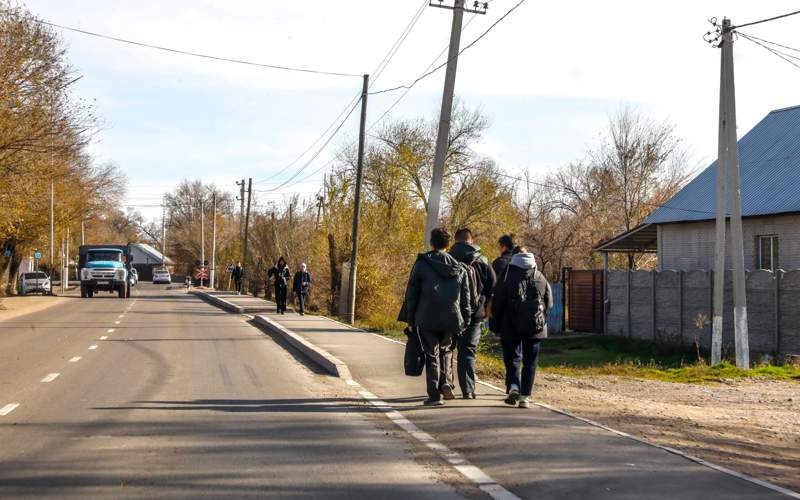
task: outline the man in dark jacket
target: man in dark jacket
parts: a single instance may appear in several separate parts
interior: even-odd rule
[[[300,270],[295,273],[293,281],[293,290],[297,295],[299,306],[299,314],[304,316],[306,301],[312,285],[312,279],[310,274],[307,270],[306,263],[301,263]]]
[[[499,238],[498,243],[501,255],[492,262],[492,266],[498,281],[502,281],[505,275],[505,271],[511,260],[514,247],[516,246],[514,234],[505,234]]]
[[[537,270],[534,255],[528,252],[524,247],[520,247],[511,260],[505,280],[499,283],[495,291],[492,308],[492,329],[500,334],[508,386],[508,395],[504,403],[515,406],[518,400],[520,408],[529,408],[534,380],[540,341],[547,337],[546,313],[553,307],[552,291],[549,284],[543,274]],[[529,285],[533,285],[538,297],[541,313],[545,321],[541,330],[537,332],[534,327],[527,331],[520,331],[519,325],[529,320],[533,321],[533,314],[521,304],[531,304],[534,297],[530,294],[534,292]],[[520,313],[531,314],[532,318],[518,318]]]
[[[287,294],[288,284],[291,274],[284,258],[281,256],[276,265],[271,268],[268,272],[268,277],[272,278],[274,283],[277,311],[278,314],[284,314],[286,310]]]
[[[427,406],[440,406],[444,404],[443,399],[453,399],[452,374],[452,365],[448,358],[453,337],[463,330],[471,316],[468,281],[464,269],[452,256],[444,251],[450,246],[450,234],[443,228],[437,228],[431,231],[430,242],[433,250],[419,255],[411,271],[405,295],[404,320],[419,331],[426,360],[426,378],[428,398],[423,403]],[[440,356],[445,358],[440,365]]]
[[[235,284],[236,290],[241,295],[244,272],[242,267],[241,262],[237,262],[233,269],[231,273]]]
[[[477,303],[471,302],[472,314],[467,326],[460,334],[457,341],[458,352],[457,359],[457,371],[461,391],[463,399],[475,399],[475,378],[476,356],[477,347],[480,340],[482,323],[486,316],[486,309],[493,293],[496,279],[495,274],[486,257],[482,255],[480,247],[472,243],[472,232],[467,228],[461,228],[455,232],[455,242],[449,253],[458,261],[466,266],[470,266],[474,272],[477,297]]]

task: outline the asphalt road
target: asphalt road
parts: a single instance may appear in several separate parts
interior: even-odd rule
[[[178,289],[141,284],[129,300],[104,294],[92,299],[72,298],[50,308],[0,322],[0,498],[199,498],[244,497],[449,498],[481,495],[374,412],[342,382],[317,373],[239,315],[227,314]]]

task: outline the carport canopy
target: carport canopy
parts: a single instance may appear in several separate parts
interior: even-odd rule
[[[611,238],[595,246],[595,251],[607,254],[610,253],[657,253],[657,226],[654,224],[641,224],[635,228]]]

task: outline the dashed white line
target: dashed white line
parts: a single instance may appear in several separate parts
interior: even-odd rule
[[[0,409],[0,416],[5,416],[12,412],[13,411],[18,407],[21,405],[18,403],[9,403],[11,404],[7,404],[1,408]]]
[[[90,345],[88,349],[90,350],[94,350],[98,348],[98,345]]]
[[[106,340],[109,338],[106,336],[102,336],[101,335],[100,340]]]
[[[112,328],[113,329],[109,329],[108,328],[107,333],[112,333],[116,330]]]
[[[122,322],[119,321],[115,321],[114,324],[118,325]]]
[[[83,358],[80,356],[75,356],[69,360],[70,363],[74,363],[79,361]]]
[[[47,383],[51,382],[57,378],[60,374],[61,373],[49,373],[48,375],[44,377],[41,381],[43,383]]]

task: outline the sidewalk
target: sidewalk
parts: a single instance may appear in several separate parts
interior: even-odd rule
[[[444,445],[460,454],[520,498],[602,498],[727,499],[786,498],[783,494],[694,462],[683,457],[614,433],[542,407],[526,410],[504,406],[502,393],[480,384],[477,400],[453,400],[442,408],[426,408],[420,405],[425,396],[424,379],[405,376],[403,372],[403,346],[394,341],[349,327],[321,316],[275,315],[274,310],[264,316],[346,364],[353,379]],[[239,297],[226,297],[231,302],[238,303]]]

